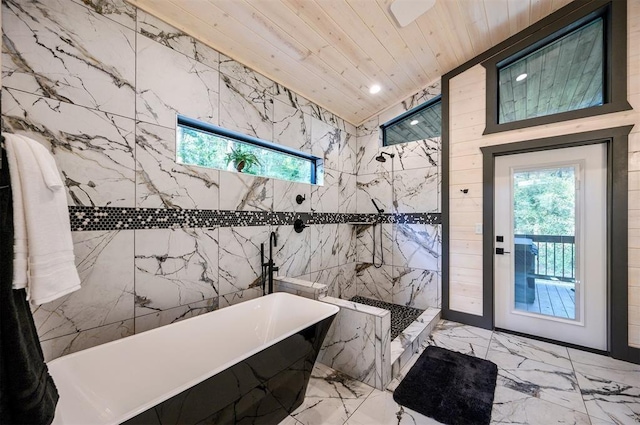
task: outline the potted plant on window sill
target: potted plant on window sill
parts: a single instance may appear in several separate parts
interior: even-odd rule
[[[244,168],[250,169],[253,165],[262,165],[258,159],[255,154],[245,151],[240,148],[236,149],[232,148],[230,152],[226,154],[225,159],[228,164],[232,163],[237,171],[241,173]]]

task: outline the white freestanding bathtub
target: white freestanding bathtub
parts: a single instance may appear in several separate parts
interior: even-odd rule
[[[277,423],[302,403],[313,365],[327,331],[339,307],[285,293],[275,293],[193,318],[52,360],[48,366],[61,395],[53,424],[94,424],[143,423],[148,424],[213,422],[218,423]]]

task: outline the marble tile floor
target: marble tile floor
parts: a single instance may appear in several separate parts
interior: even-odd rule
[[[640,365],[633,364],[586,352],[499,332],[495,332],[441,320],[429,339],[421,347],[418,354],[430,344],[490,360],[498,364],[499,370],[492,415],[492,424],[525,424],[529,425],[576,424],[638,424],[640,420]],[[417,359],[416,355],[384,391],[377,390],[319,363],[315,366],[304,403],[280,425],[317,425],[438,424],[435,420],[398,405],[392,398],[393,391]]]

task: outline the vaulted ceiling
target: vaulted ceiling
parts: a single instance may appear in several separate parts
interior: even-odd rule
[[[444,74],[567,4],[571,0],[436,0],[436,5],[403,29],[390,13],[390,0],[127,0],[133,4],[191,35],[230,57],[250,67],[356,125],[410,96]],[[377,95],[369,95],[369,87],[376,82],[383,88]]]

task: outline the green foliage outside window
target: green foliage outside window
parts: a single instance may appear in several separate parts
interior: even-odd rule
[[[538,170],[527,172],[518,172],[514,174],[514,222],[516,234],[541,235],[575,236],[575,173],[572,167],[543,170]]]
[[[538,273],[558,277],[571,278],[575,277],[575,249],[574,245],[575,227],[575,204],[576,200],[575,171],[573,167],[565,167],[542,170],[528,171],[522,171],[514,173],[514,233],[519,235],[546,236],[565,236],[562,243],[553,243],[537,242]]]
[[[235,171],[233,162],[227,160],[227,156],[234,150],[252,154],[258,158],[259,162],[249,165],[242,169],[242,173],[304,183],[312,183],[312,169],[315,165],[312,160],[299,157],[290,154],[212,134],[186,127],[178,126],[177,137],[177,162],[186,164],[231,171]]]

